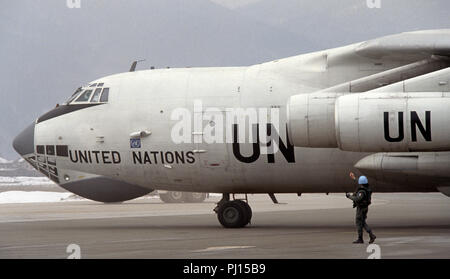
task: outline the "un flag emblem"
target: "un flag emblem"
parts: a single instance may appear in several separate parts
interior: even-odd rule
[[[141,140],[139,139],[130,139],[130,147],[133,148],[141,148]]]

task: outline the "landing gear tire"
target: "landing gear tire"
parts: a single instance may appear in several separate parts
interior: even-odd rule
[[[183,203],[185,199],[185,193],[177,191],[170,191],[166,193],[160,193],[159,196],[162,201],[166,203]]]
[[[237,202],[241,203],[244,207],[246,211],[247,221],[246,219],[245,224],[244,226],[250,223],[251,222],[252,214],[252,210],[248,203],[243,201],[244,200],[234,200]]]
[[[246,226],[250,222],[252,215],[251,209],[248,204],[241,200],[235,200],[231,201],[225,201],[219,205],[217,211],[218,219],[222,226],[226,228],[241,228]]]
[[[204,201],[207,197],[207,194],[205,193],[186,193],[185,197],[185,201],[188,203],[200,203]]]

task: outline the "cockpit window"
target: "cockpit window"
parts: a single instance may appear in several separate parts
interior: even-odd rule
[[[72,95],[64,104],[67,105],[78,103],[107,103],[109,96],[109,88],[103,88],[104,83],[93,83],[95,84],[90,84],[84,87],[79,87]],[[94,86],[94,88],[91,87]]]
[[[108,102],[109,92],[109,88],[104,88],[100,99],[100,102]]]
[[[77,98],[75,102],[87,102],[92,93],[92,90],[87,90],[85,91]]]
[[[67,104],[74,100],[82,90],[82,89],[83,88],[79,87],[66,102]]]
[[[102,88],[97,88],[94,93],[90,101],[91,103],[98,102],[100,98],[100,94],[102,90]]]

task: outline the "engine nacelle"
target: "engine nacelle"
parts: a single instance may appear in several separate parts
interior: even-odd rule
[[[382,93],[369,92],[357,94],[350,94],[343,96],[327,93],[293,96],[288,103],[288,126],[290,139],[294,146],[307,147],[338,147],[342,150],[364,152],[397,152],[420,151],[450,151],[450,93],[427,92],[417,93]]]
[[[294,146],[305,147],[327,147],[329,148],[338,147],[336,138],[335,127],[335,104],[336,98],[343,95],[343,93],[314,93],[308,94],[295,95],[290,98],[287,105],[287,112],[288,134],[290,141]]]

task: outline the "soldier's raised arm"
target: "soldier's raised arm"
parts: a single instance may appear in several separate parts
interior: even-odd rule
[[[352,171],[351,173],[350,171],[349,176],[352,180],[356,181],[356,177],[354,173]],[[346,195],[346,197],[353,200],[353,198],[350,198],[354,196],[354,194],[349,194],[348,192],[344,195]]]

